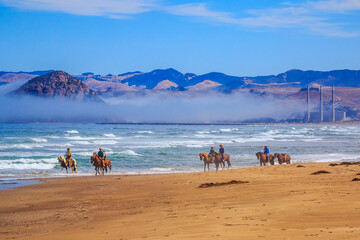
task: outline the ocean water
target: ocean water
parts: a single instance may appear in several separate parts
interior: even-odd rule
[[[290,154],[294,163],[332,161],[359,161],[360,137],[360,126],[319,126],[297,125],[154,125],[110,124],[0,124],[0,179],[65,176],[67,173],[62,173],[56,157],[64,154],[69,146],[78,164],[79,175],[94,175],[94,169],[90,162],[90,156],[101,147],[105,149],[108,157],[111,161],[113,169],[112,174],[149,174],[203,171],[203,164],[197,155],[201,152],[208,152],[212,144],[217,151],[220,143],[224,145],[226,153],[230,154],[233,168],[251,167],[260,165],[254,153],[262,151],[264,143],[268,145],[271,153],[277,152]]]

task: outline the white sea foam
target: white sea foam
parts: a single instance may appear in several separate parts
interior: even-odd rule
[[[175,169],[171,168],[166,168],[154,167],[156,168],[152,168],[148,169],[151,171],[158,172],[171,172]]]
[[[76,130],[68,130],[70,131],[64,131],[67,133],[72,134],[76,134],[80,133]]]
[[[226,132],[237,131],[240,129],[236,128],[223,128],[225,129],[220,129],[221,132]]]
[[[110,133],[111,134],[103,134],[103,136],[111,138],[115,138],[116,136],[115,135]]]
[[[0,150],[5,149],[28,149],[39,148],[43,148],[43,146],[39,144],[28,144],[23,143],[19,144],[6,145],[2,145],[0,146]]]
[[[44,138],[30,138],[31,141],[39,143],[44,143],[48,142],[48,140]]]
[[[57,158],[53,157],[55,158],[42,158],[38,159],[28,158],[22,158],[10,160],[6,160],[0,159],[1,163],[6,163],[10,164],[15,163],[21,164],[36,163],[57,163]]]
[[[44,170],[47,169],[52,169],[56,166],[57,162],[56,158],[37,159],[19,158],[21,159],[7,160],[0,160],[1,161],[0,168],[2,170],[6,169],[23,170],[36,169],[40,169]]]
[[[135,152],[136,151],[128,150],[124,150],[126,151],[117,152],[117,154],[123,155],[138,156],[142,156],[142,155]],[[116,154],[116,152],[113,153]]]
[[[147,131],[144,130],[140,131],[136,131],[136,132],[141,134],[142,133],[153,134],[153,131]]]
[[[102,145],[111,145],[118,144],[118,142],[113,140],[96,140],[98,141],[94,141],[94,143]]]
[[[93,137],[88,137],[74,136],[68,136],[64,137],[65,139],[74,140],[86,140],[86,141],[90,140],[94,140],[97,138]]]
[[[1,164],[0,166],[0,170],[48,170],[52,169],[57,165],[55,164],[35,163],[25,164],[18,164],[14,163],[12,164]]]
[[[73,141],[69,144],[78,145],[88,145],[93,144],[88,141]]]

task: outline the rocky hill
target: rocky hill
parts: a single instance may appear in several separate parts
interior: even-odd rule
[[[36,77],[30,80],[18,89],[12,92],[12,94],[27,95],[46,97],[48,98],[53,97],[63,97],[68,99],[84,101],[90,101],[101,102],[102,100],[98,97],[96,93],[88,88],[86,84],[67,73],[62,71],[55,71]]]

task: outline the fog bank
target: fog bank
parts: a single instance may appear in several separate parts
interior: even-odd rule
[[[3,112],[0,117],[0,122],[63,122],[116,123],[122,122],[141,123],[204,123],[227,122],[239,122],[251,119],[270,118],[277,120],[287,119],[297,113],[302,113],[305,107],[295,102],[277,100],[271,97],[258,96],[247,93],[226,94],[216,93],[212,93],[196,95],[184,92],[180,93],[152,93],[145,96],[127,95],[119,97],[103,97],[104,103],[77,102],[59,98],[45,98],[29,96],[9,96],[5,94],[17,88],[11,84],[0,86],[0,100]]]

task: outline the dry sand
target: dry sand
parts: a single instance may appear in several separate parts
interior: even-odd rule
[[[193,239],[360,239],[360,181],[351,181],[355,178],[360,178],[360,165],[330,167],[328,163],[310,163],[297,168],[298,164],[261,167],[214,172],[183,174],[136,176],[112,176],[46,179],[43,183],[9,190],[0,191],[0,239],[34,239],[38,240],[75,239]],[[249,183],[214,186],[206,188],[198,188],[199,184],[228,182],[232,180],[247,181]],[[310,175],[319,170],[331,172],[327,174]]]

